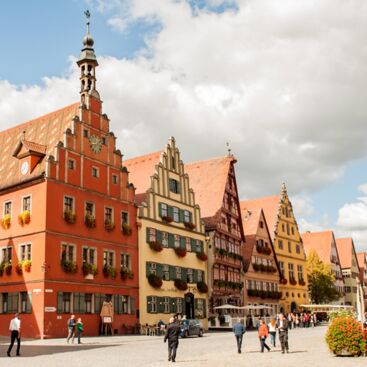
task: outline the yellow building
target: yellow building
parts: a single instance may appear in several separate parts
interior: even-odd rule
[[[281,194],[273,196],[246,201],[241,203],[241,208],[249,211],[263,209],[265,216],[273,242],[275,252],[281,275],[280,284],[280,291],[283,295],[279,301],[280,307],[280,311],[286,313],[299,310],[301,305],[309,303],[306,268],[306,257],[301,238],[290,200],[288,196],[285,184],[283,184],[281,190]]]
[[[204,225],[201,219],[200,208],[195,202],[194,193],[189,184],[189,176],[185,174],[184,165],[180,159],[180,151],[176,148],[174,138],[170,138],[165,150],[128,160],[123,163],[130,172],[130,180],[136,188],[137,205],[139,205],[137,222],[139,227],[139,295],[140,324],[156,325],[160,319],[166,323],[173,314],[184,316],[188,319],[197,318],[201,319],[205,328],[207,327],[207,254]]]

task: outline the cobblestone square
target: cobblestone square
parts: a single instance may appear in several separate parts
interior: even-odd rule
[[[285,366],[298,366],[325,367],[339,365],[345,367],[352,366],[357,367],[366,365],[367,361],[366,357],[355,358],[335,357],[330,354],[324,340],[326,327],[321,326],[316,328],[291,330],[289,335],[290,347],[290,354],[282,354],[278,346],[269,352],[261,354],[256,332],[250,331],[245,334],[244,343],[242,354],[236,353],[235,340],[233,334],[228,332],[208,333],[202,338],[191,338],[180,340],[177,358],[178,365],[194,367],[199,366]],[[2,343],[0,347],[1,358],[0,364],[8,366],[63,367],[69,365],[81,367],[88,366],[132,366],[136,367],[145,366],[167,366],[171,364],[166,360],[167,352],[167,345],[163,343],[163,337],[153,336],[119,336],[115,337],[106,337],[84,338],[81,345],[76,344],[68,345],[64,339],[23,341],[21,351],[22,357],[6,358],[6,342]]]

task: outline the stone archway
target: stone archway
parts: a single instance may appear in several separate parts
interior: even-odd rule
[[[293,314],[293,312],[297,311],[298,307],[297,308],[297,303],[293,301],[291,304],[290,310]]]
[[[185,296],[184,301],[185,299],[185,314],[187,319],[193,319],[195,318],[194,301],[194,295],[191,293],[186,293]]]

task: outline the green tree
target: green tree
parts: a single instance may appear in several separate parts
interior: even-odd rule
[[[308,284],[310,296],[312,303],[319,304],[323,304],[331,302],[339,299],[341,295],[335,288],[334,284],[335,278],[330,265],[323,263],[320,259],[316,251],[312,250],[309,254],[307,258],[306,268],[307,272],[308,280]]]

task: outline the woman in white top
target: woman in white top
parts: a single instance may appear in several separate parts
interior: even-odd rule
[[[272,318],[270,322],[268,324],[268,328],[270,336],[270,342],[273,347],[276,347],[275,343],[276,341],[276,322],[275,318]]]

